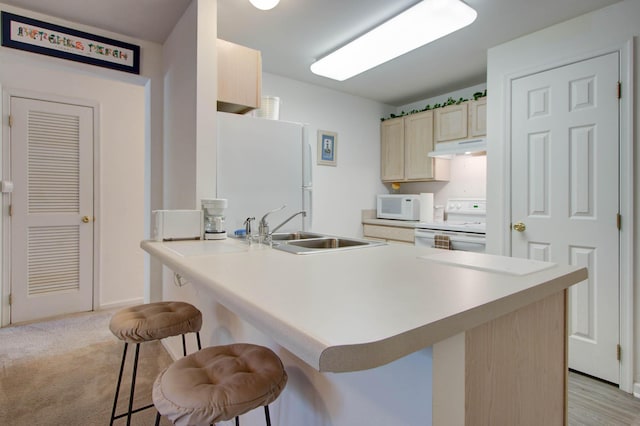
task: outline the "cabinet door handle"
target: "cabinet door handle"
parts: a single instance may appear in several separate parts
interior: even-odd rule
[[[90,218],[89,216],[83,216],[81,220],[82,220],[83,223],[89,223],[91,219]]]

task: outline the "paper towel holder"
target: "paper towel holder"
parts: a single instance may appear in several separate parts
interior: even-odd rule
[[[434,218],[434,193],[419,193],[420,203],[420,222],[433,222]]]

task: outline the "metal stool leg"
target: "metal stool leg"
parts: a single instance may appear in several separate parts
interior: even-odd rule
[[[115,421],[115,416],[117,404],[122,378],[126,357],[128,347],[128,343],[125,341],[124,348],[120,369],[116,389],[113,406],[111,415],[110,426],[113,425],[114,419]]]
[[[136,380],[137,370],[139,355],[140,343],[136,343],[136,349],[135,353],[133,370],[132,377],[130,396],[129,403],[127,418],[127,426],[129,426],[131,421],[131,417],[133,409],[133,404],[135,389],[135,384]]]
[[[267,426],[271,426],[270,415],[268,405],[265,405],[264,407],[265,413],[265,417],[267,425]]]
[[[155,423],[155,426],[159,426],[160,422],[160,420],[161,416],[159,412],[157,412]]]
[[[186,339],[184,333],[182,336],[183,352],[183,356],[187,356]],[[198,350],[200,350],[202,349],[200,337],[199,332],[196,332],[196,334]]]
[[[239,418],[237,415],[235,418],[235,425],[238,426],[239,426],[240,422],[239,424]]]

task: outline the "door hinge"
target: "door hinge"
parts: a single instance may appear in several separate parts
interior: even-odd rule
[[[13,211],[13,209],[11,203],[9,206],[8,213],[11,218]]]
[[[621,345],[619,344],[617,344],[616,349],[616,355],[617,361],[621,361]]]
[[[617,98],[620,99],[621,99],[622,94],[621,81],[617,82]]]
[[[11,292],[8,296],[8,301],[10,307],[12,304],[12,294]]]
[[[11,115],[8,116],[8,121],[9,127],[12,127],[13,125],[13,116]]]
[[[616,225],[618,230],[621,230],[621,215],[618,213],[617,212],[616,219]]]

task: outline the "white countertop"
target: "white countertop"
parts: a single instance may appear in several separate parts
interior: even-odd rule
[[[217,300],[317,370],[338,372],[364,370],[382,365],[553,294],[587,278],[586,268],[549,264],[541,271],[518,271],[518,265],[492,257],[481,259],[456,258],[463,252],[446,252],[435,249],[394,244],[329,253],[297,255],[232,239],[218,241],[142,242],[141,247],[168,267],[196,285],[207,286]],[[424,258],[436,254],[435,260]]]

